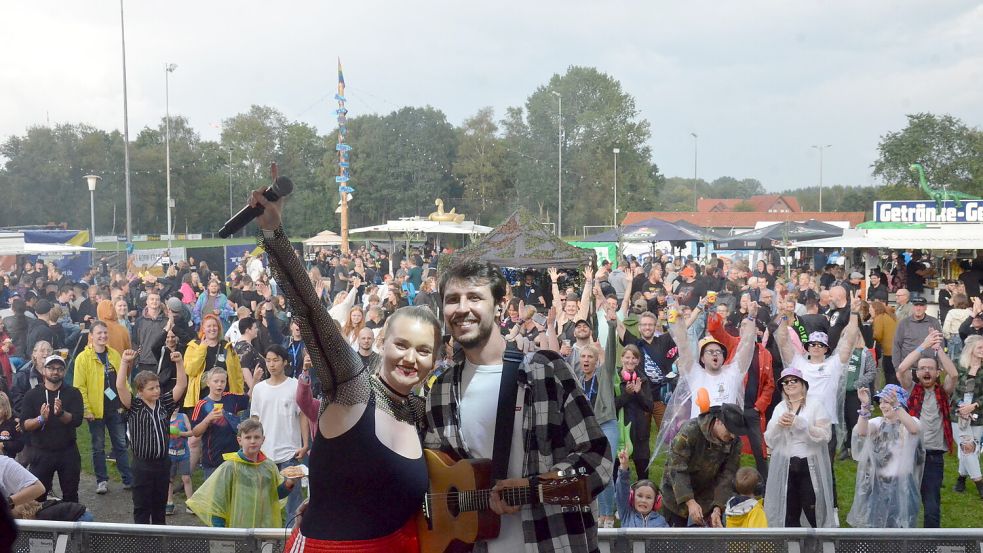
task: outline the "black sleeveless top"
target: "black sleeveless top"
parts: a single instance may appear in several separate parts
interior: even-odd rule
[[[377,439],[375,425],[376,407],[373,393],[363,414],[353,427],[339,437],[327,439],[316,429],[310,461],[310,501],[302,520],[301,531],[305,537],[326,540],[363,540],[386,536],[399,529],[421,509],[424,494],[429,486],[428,472],[423,456],[416,459],[408,459],[390,449]]]

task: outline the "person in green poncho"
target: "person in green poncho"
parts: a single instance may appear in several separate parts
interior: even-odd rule
[[[234,453],[224,454],[224,461],[187,502],[187,506],[207,525],[215,527],[260,528],[278,528],[284,526],[281,508],[296,483],[295,478],[285,478],[278,472],[276,464],[264,456],[260,450],[265,439],[262,425],[257,419],[249,418],[238,425],[237,440],[241,449]]]

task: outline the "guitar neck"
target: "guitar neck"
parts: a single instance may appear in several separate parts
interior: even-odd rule
[[[491,489],[482,489],[484,490],[457,491],[458,505],[459,512],[468,512],[490,510],[490,503]],[[507,488],[500,490],[499,495],[509,506],[520,506],[528,504],[532,502],[534,495],[534,491],[531,486]]]

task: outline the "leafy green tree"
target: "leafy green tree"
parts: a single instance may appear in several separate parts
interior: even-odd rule
[[[979,170],[983,161],[983,141],[980,130],[969,127],[959,119],[949,115],[940,116],[929,113],[908,114],[908,123],[904,130],[889,133],[881,137],[878,159],[872,164],[873,174],[887,184],[918,186],[918,176],[910,170],[911,163],[922,162],[929,184],[935,186],[946,186],[954,190],[972,193],[983,191],[983,173]]]
[[[618,163],[618,212],[650,208],[662,179],[651,160],[651,151],[647,143],[651,135],[649,123],[640,117],[633,97],[625,92],[618,81],[594,68],[571,66],[564,75],[555,74],[548,83],[537,88],[527,99],[524,106],[509,108],[503,121],[506,146],[509,151],[519,202],[554,220],[558,203],[557,166],[558,144],[563,152],[563,194],[564,234],[574,234],[584,225],[610,224],[613,218],[614,148],[620,148]],[[559,120],[557,96],[553,93],[562,95],[562,121]],[[558,141],[558,120],[563,130],[562,145]]]
[[[467,119],[457,131],[457,149],[453,172],[463,187],[463,206],[457,211],[465,214],[480,223],[484,221],[498,221],[508,215],[514,206],[515,193],[514,184],[509,180],[508,155],[502,140],[497,136],[498,128],[493,118],[494,114],[491,107],[480,109],[477,114]]]

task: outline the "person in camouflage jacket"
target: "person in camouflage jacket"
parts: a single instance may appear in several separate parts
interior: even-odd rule
[[[748,432],[741,409],[732,403],[714,407],[695,418],[685,422],[673,440],[663,473],[662,486],[662,514],[672,527],[692,525],[721,527],[727,501],[734,493],[734,479],[740,463],[742,445],[738,437]]]

